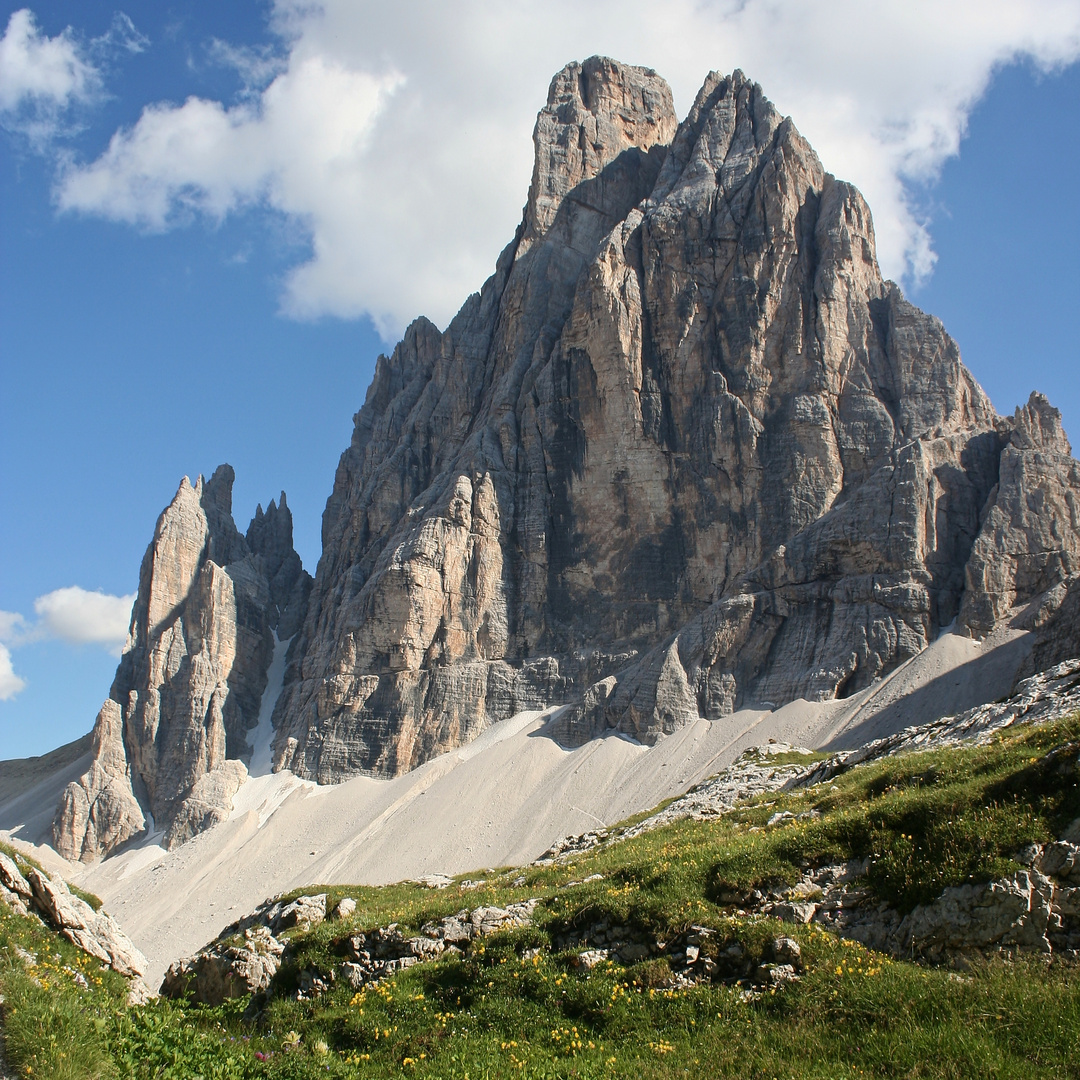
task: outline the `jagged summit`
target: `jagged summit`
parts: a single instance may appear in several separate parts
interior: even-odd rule
[[[743,73],[709,75],[684,121],[677,123],[668,86],[654,71],[595,57],[558,72],[536,123],[534,172],[521,223],[490,278],[443,331],[419,317],[390,356],[381,356],[323,515],[323,551],[313,584],[291,548],[291,517],[283,494],[240,535],[231,519],[231,469],[179,489],[145,557],[128,649],[96,728],[94,767],[65,793],[55,832],[64,853],[93,859],[141,829],[147,809],[172,844],[215,821],[229,803],[265,682],[273,638],[293,638],[274,716],[274,765],[326,784],[361,774],[394,776],[473,739],[490,725],[522,710],[568,704],[548,731],[571,745],[615,729],[648,743],[702,717],[715,723],[744,706],[855,695],[923,650],[946,626],[978,638],[1004,625],[1060,626],[1077,637],[1080,475],[1055,410],[1038,394],[1008,419],[998,416],[939,321],[912,306],[878,268],[870,210],[857,189],[827,173],[811,147]]]
[[[566,224],[572,219],[570,214],[558,215],[564,200],[572,191],[575,204],[593,207],[597,214],[617,213],[626,199],[624,185],[633,183],[638,173],[653,174],[678,126],[669,86],[653,70],[625,65],[601,56],[568,65],[551,80],[546,107],[539,114],[533,137],[535,149],[534,166],[516,257],[520,257],[557,223]],[[573,245],[573,239],[564,231],[563,240]]]
[[[255,725],[273,650],[273,632],[299,623],[311,582],[292,546],[292,520],[284,499],[255,515],[244,539],[232,519],[233,468],[222,464],[208,481],[183,479],[172,502],[161,515],[142,564],[128,639],[111,690],[94,727],[91,769],[65,789],[53,828],[55,848],[67,858],[89,861],[106,854],[147,828],[149,814],[167,848],[222,819],[246,774],[241,758],[247,754],[247,732]]]

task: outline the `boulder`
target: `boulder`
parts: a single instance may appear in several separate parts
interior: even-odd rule
[[[225,1000],[268,990],[279,967],[285,946],[265,927],[254,927],[245,931],[241,940],[217,942],[192,957],[175,962],[166,972],[160,990],[163,996],[171,998],[191,997],[196,1001],[212,1006],[221,1004]]]
[[[85,901],[71,892],[63,881],[50,878],[35,868],[31,868],[27,875],[35,904],[58,931],[67,939],[125,976],[137,976],[145,973],[147,961],[113,919],[104,912],[97,912]]]

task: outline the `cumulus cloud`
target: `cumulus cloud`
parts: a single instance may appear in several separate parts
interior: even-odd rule
[[[69,28],[52,38],[43,35],[30,9],[20,9],[10,16],[4,36],[0,41],[0,109],[13,110],[26,101],[46,102],[62,107],[73,100],[87,97],[96,86],[97,70],[85,59]]]
[[[827,169],[859,184],[874,210],[883,269],[891,276],[913,280],[931,271],[934,257],[927,228],[911,205],[908,184],[930,180],[958,149],[970,112],[999,66],[1025,59],[1048,71],[1080,57],[1080,0],[672,0],[552,0],[541,6],[490,0],[416,0],[389,5],[369,0],[275,0],[272,21],[282,47],[277,57],[213,45],[221,59],[248,73],[245,90],[234,104],[190,98],[184,104],[149,104],[133,127],[118,130],[101,156],[62,175],[57,194],[59,207],[161,230],[201,214],[215,220],[254,204],[285,214],[308,230],[312,253],[286,280],[282,308],[295,317],[370,315],[388,339],[420,312],[444,324],[471,289],[478,287],[517,223],[531,168],[531,128],[551,75],[569,60],[599,52],[655,68],[669,79],[683,114],[708,71],[744,68],[818,149]]]
[[[27,630],[26,619],[19,613],[0,610],[0,702],[9,700],[25,689],[26,682],[15,674],[10,650],[7,645],[14,643],[20,643],[25,639]]]
[[[136,595],[116,596],[99,591],[89,591],[75,586],[55,590],[34,600],[34,609],[39,619],[39,627],[44,635],[75,643],[91,643],[105,645],[118,654],[126,639],[131,611]]]
[[[131,611],[136,595],[117,596],[73,586],[55,590],[39,597],[34,602],[36,621],[27,620],[21,613],[0,610],[0,701],[10,700],[25,688],[26,682],[14,673],[11,650],[45,640],[56,639],[75,644],[95,644],[103,646],[115,655],[119,656],[126,641]]]
[[[0,644],[0,701],[7,701],[14,697],[26,687],[26,682],[14,673],[10,651],[5,645]]]
[[[95,103],[102,96],[103,72],[112,57],[119,53],[137,54],[145,50],[150,43],[125,13],[116,12],[107,32],[88,41],[80,40],[70,26],[52,38],[43,33],[32,11],[24,8],[11,14],[0,45],[0,120],[6,128],[26,136],[34,148],[43,151],[60,135],[70,133],[72,126],[65,119],[73,107]]]
[[[55,135],[59,127],[61,114],[72,104],[89,100],[99,91],[100,74],[76,40],[70,28],[51,38],[43,34],[30,9],[21,9],[11,15],[0,43],[0,110],[5,126],[22,132],[38,143],[43,143]]]

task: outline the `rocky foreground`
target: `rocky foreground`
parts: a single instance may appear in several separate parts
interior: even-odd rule
[[[18,1005],[0,1004],[16,1065],[43,1076],[75,1046],[106,1077],[115,1066],[150,1075],[226,1075],[238,1078],[383,1076],[402,1069],[426,1078],[456,1074],[520,1075],[521,1070],[677,1077],[689,1061],[722,1076],[747,1059],[771,1075],[785,1061],[801,1075],[841,1075],[848,1059],[875,1070],[900,1065],[930,1075],[978,1075],[981,1061],[1007,1062],[1014,1075],[1065,1076],[1075,1048],[1080,898],[1080,661],[1071,661],[1025,682],[1012,698],[898,733],[854,751],[826,755],[777,741],[750,749],[731,766],[653,813],[619,826],[562,840],[532,865],[376,887],[307,888],[268,900],[167,972],[160,992],[168,999],[125,1010],[120,1000],[138,981],[102,985],[105,966],[61,951],[26,905],[30,893],[44,918],[59,903],[79,918],[53,916],[53,924],[72,941],[101,916],[30,865],[0,866],[9,890],[0,896],[0,989]],[[82,1023],[77,1040],[42,1041],[42,1014],[54,1025]],[[1025,1038],[1034,1017],[1041,1017],[1037,1040]]]
[[[111,916],[94,908],[89,902],[73,892],[61,878],[47,875],[40,867],[24,861],[22,870],[15,859],[0,850],[0,901],[17,915],[35,914],[70,942],[114,971],[130,979],[129,1002],[142,1003],[152,995],[140,977],[146,971],[147,961]]]

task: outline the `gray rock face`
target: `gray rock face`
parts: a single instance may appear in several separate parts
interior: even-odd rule
[[[897,933],[902,948],[919,953],[1014,945],[1048,952],[1052,949],[1046,934],[1051,914],[1051,903],[1054,887],[1049,879],[1038,873],[1021,871],[1011,877],[988,883],[947,888],[934,903],[916,908],[900,923]]]
[[[1033,393],[1028,401],[1002,429],[1009,437],[1000,454],[997,485],[982,514],[982,524],[965,571],[966,587],[960,620],[976,632],[987,632],[1013,608],[1052,592],[1080,569],[1080,464],[1071,455],[1071,448],[1062,428],[1060,414],[1041,394]],[[1078,650],[1048,661],[1043,667],[1080,655]]]
[[[53,926],[67,939],[125,976],[139,976],[146,970],[146,960],[112,918],[104,912],[96,912],[86,901],[71,893],[64,881],[50,878],[32,866],[25,876],[32,890],[34,902]]]
[[[938,320],[915,309],[878,271],[870,212],[858,191],[826,173],[810,146],[742,73],[709,76],[686,119],[676,126],[668,88],[654,72],[595,58],[558,73],[535,129],[536,164],[523,221],[492,276],[442,333],[421,318],[378,366],[324,514],[324,553],[275,717],[275,764],[321,782],[404,772],[522,708],[571,701],[556,734],[572,745],[614,728],[648,742],[700,716],[716,721],[744,703],[844,697],[915,654],[952,621],[979,635],[1071,574],[1079,539],[1074,511],[1080,480],[1054,411],[1038,395],[1012,419],[999,419]]]
[[[64,791],[53,826],[55,848],[67,858],[93,862],[145,829],[147,812],[164,832],[163,844],[170,848],[225,817],[246,774],[247,733],[255,724],[273,650],[273,630],[281,633],[301,620],[311,582],[291,546],[291,516],[284,500],[257,512],[245,538],[237,531],[231,513],[232,468],[223,464],[206,483],[201,477],[193,487],[185,477],[172,503],[163,511],[142,565],[129,635],[110,693],[97,718],[93,736],[93,761],[88,772]]]

